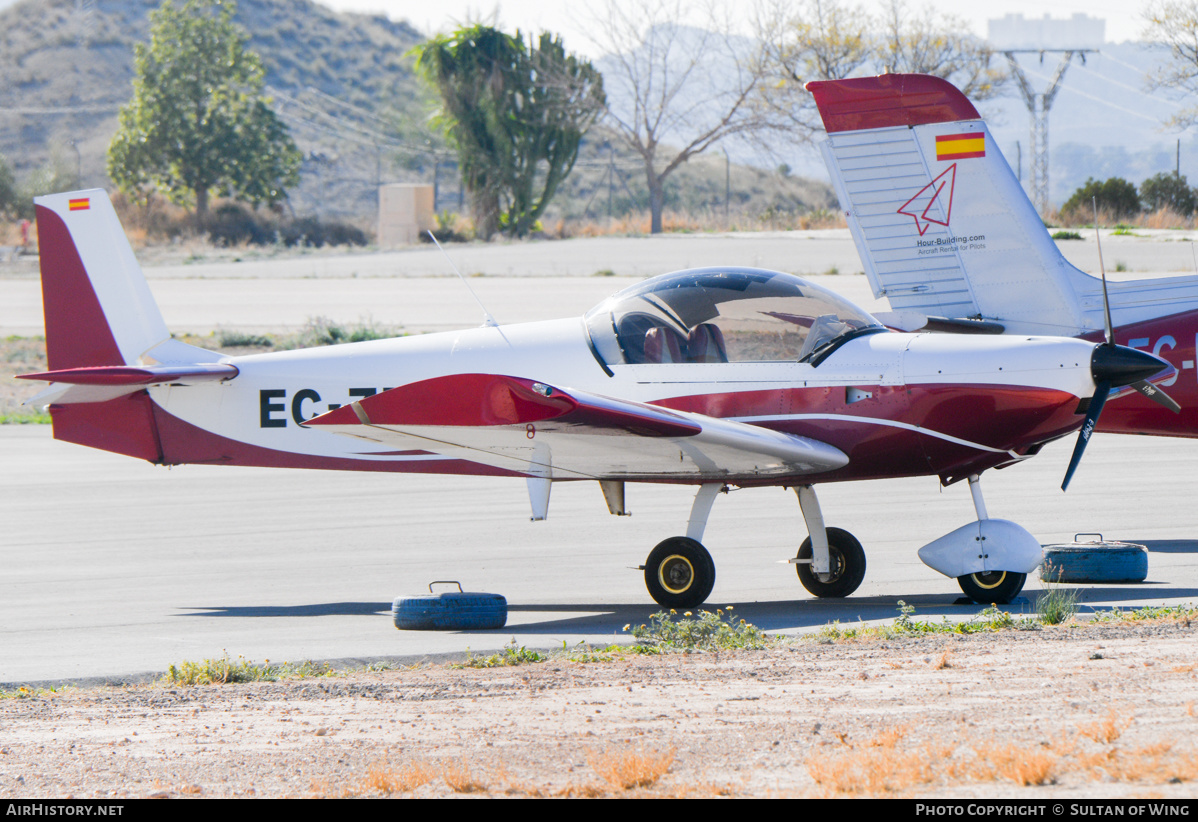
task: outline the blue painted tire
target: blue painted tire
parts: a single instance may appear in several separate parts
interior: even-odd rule
[[[507,601],[502,595],[476,592],[450,592],[444,593],[399,597],[394,600],[392,610],[395,627],[401,630],[490,630],[504,627],[507,619]]]
[[[1058,544],[1044,546],[1044,561],[1040,570],[1040,580],[1048,582],[1077,583],[1133,583],[1142,582],[1146,579],[1148,561],[1147,552],[1143,545],[1117,542]]]

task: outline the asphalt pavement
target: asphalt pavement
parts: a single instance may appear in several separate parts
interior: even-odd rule
[[[595,483],[555,483],[548,521],[531,523],[526,488],[521,480],[190,466],[169,469],[52,440],[47,426],[0,427],[0,493],[6,518],[0,561],[0,685],[137,677],[160,673],[173,663],[228,655],[260,661],[418,659],[496,651],[512,641],[539,649],[627,640],[624,625],[644,622],[655,611],[637,567],[659,540],[683,533],[693,492],[683,487],[629,486],[630,518],[610,517]],[[942,490],[935,478],[819,486],[827,522],[853,532],[865,546],[869,567],[859,592],[844,601],[816,601],[802,589],[788,559],[806,535],[794,494],[780,489],[739,490],[717,500],[704,540],[718,565],[710,607],[726,606],[769,631],[797,633],[835,621],[894,619],[902,602],[915,606],[917,616],[967,618],[980,608],[958,603],[959,587],[918,562],[917,547],[974,519],[973,505],[964,483]],[[1198,602],[1198,513],[1198,441],[1102,435],[1095,438],[1067,494],[1059,490],[1072,443],[1056,443],[1025,464],[984,475],[983,486],[990,515],[1020,522],[1045,543],[1065,542],[1081,531],[1148,545],[1149,580],[1137,585],[1080,586],[1086,609]],[[262,329],[296,326],[312,315],[348,321],[365,316],[413,332],[480,324],[481,313],[456,277],[433,274],[433,251],[302,258],[246,264],[206,263],[147,270],[171,329],[204,333],[219,327]],[[873,310],[886,307],[873,299],[846,234],[822,239],[765,235],[634,238],[497,246],[450,250],[489,309],[504,323],[579,314],[608,294],[648,274],[700,264],[734,262],[822,275],[819,280]],[[445,579],[508,597],[510,620],[502,631],[466,633],[399,632],[391,624],[391,600]],[[40,302],[36,279],[0,274],[0,334],[40,333]],[[1108,259],[1128,259],[1132,273],[1180,271],[1193,248],[1180,237],[1103,247]],[[1031,612],[1040,584],[1032,580],[1009,610]],[[404,276],[384,273],[404,253],[420,256]]]

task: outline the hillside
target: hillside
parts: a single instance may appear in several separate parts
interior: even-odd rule
[[[296,214],[352,219],[364,226],[374,219],[379,182],[438,182],[438,211],[464,212],[455,161],[428,122],[435,105],[405,54],[424,37],[410,25],[383,17],[337,13],[310,0],[239,0],[236,18],[250,35],[252,48],[261,56],[274,106],[305,156],[300,185],[291,191],[289,205]],[[0,10],[0,151],[22,180],[37,179],[40,191],[108,185],[104,155],[117,126],[117,111],[131,97],[134,44],[148,40],[149,14],[162,0],[21,0]],[[563,219],[605,220],[609,203],[615,217],[647,211],[647,193],[639,158],[598,127],[585,140],[578,163],[545,216],[545,225]],[[732,166],[732,221],[751,226],[833,205],[827,185],[765,170]],[[723,153],[714,151],[681,167],[667,182],[667,209],[723,221],[726,173]]]
[[[408,24],[377,16],[339,14],[307,0],[240,0],[236,18],[251,36],[251,47],[262,57],[275,106],[306,156],[302,186],[292,192],[292,206],[298,211],[318,210],[327,214],[351,215],[372,209],[378,180],[401,180],[423,171],[430,136],[424,126],[430,108],[404,54],[423,37]],[[0,150],[21,177],[55,168],[58,179],[87,186],[107,185],[103,156],[117,125],[117,111],[131,96],[134,44],[148,39],[149,14],[161,0],[96,0],[88,11],[78,12],[76,0],[24,0],[0,11]],[[398,160],[411,168],[393,167]],[[404,144],[416,150],[397,151]]]

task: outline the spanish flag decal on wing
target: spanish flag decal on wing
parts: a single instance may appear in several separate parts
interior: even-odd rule
[[[90,210],[90,198],[80,198],[78,199],[71,199],[68,201],[69,207],[69,211],[73,212],[75,211]]]
[[[942,135],[936,137],[936,160],[944,161],[984,157],[985,152],[984,132]]]

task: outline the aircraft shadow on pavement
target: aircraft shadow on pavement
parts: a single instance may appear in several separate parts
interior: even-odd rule
[[[1156,580],[1148,579],[1144,583],[1124,584],[1093,584],[1079,583],[1068,586],[1083,591],[1078,603],[1082,609],[1088,611],[1100,610],[1115,603],[1153,599],[1166,595],[1171,599],[1193,599],[1198,596],[1198,589],[1190,588],[1169,588],[1168,580]]]
[[[1143,545],[1151,553],[1198,553],[1198,540],[1149,540],[1129,539],[1125,542]]]
[[[965,616],[979,612],[987,606],[974,603],[958,603],[959,598],[943,595],[910,595],[900,596],[851,597],[839,600],[806,599],[734,604],[732,614],[768,632],[818,627],[837,621],[844,623],[866,620],[894,619],[900,615],[899,600],[916,608],[915,617],[944,615]],[[586,634],[612,632],[623,633],[622,626],[647,624],[653,614],[663,609],[657,605],[567,604],[522,605],[509,603],[509,623],[503,630],[514,635],[527,634],[560,633]],[[596,611],[572,617],[511,624],[510,617],[514,614],[537,613],[577,613],[581,611]],[[1019,596],[1007,609],[1023,607],[1027,611],[1034,611],[1034,601]],[[723,607],[715,600],[690,610],[694,613],[704,610],[713,612]]]
[[[362,602],[335,602],[284,606],[232,606],[228,607],[216,606],[192,607],[184,609],[191,612],[178,615],[193,617],[231,617],[242,618],[265,617],[271,618],[286,617],[361,616],[372,616],[382,614],[391,615],[392,603]]]

